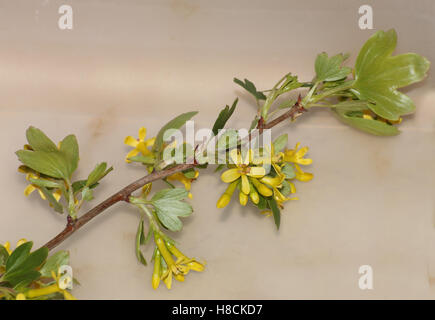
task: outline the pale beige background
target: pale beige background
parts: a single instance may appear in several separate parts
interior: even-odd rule
[[[0,172],[1,208],[0,241],[14,241],[26,236],[40,246],[64,227],[64,218],[51,211],[35,194],[29,199],[23,197],[24,177],[15,171],[18,163],[14,152],[25,142],[24,131],[30,125],[41,127],[57,141],[70,132],[77,134],[81,149],[81,164],[78,176],[83,178],[98,161],[107,161],[116,168],[98,190],[94,204],[143,174],[142,167],[125,165],[123,158],[128,149],[122,143],[126,135],[136,135],[140,125],[155,133],[168,118],[188,110],[198,110],[197,127],[211,126],[219,109],[237,95],[242,99],[230,126],[249,126],[254,108],[253,101],[232,83],[233,76],[250,78],[261,88],[268,88],[286,72],[291,71],[307,81],[313,76],[313,62],[318,52],[351,52],[352,64],[361,45],[375,31],[358,29],[358,7],[363,4],[373,4],[375,29],[396,28],[399,38],[397,53],[416,51],[435,63],[435,1],[199,1],[190,0],[136,1],[106,0],[43,1],[1,0],[0,8],[0,146],[2,161]],[[134,238],[138,220],[137,211],[122,204],[111,208],[59,247],[70,251],[75,274],[82,284],[73,291],[78,298],[150,299],[203,298],[255,299],[332,298],[435,298],[434,160],[435,90],[433,76],[427,80],[407,91],[419,107],[416,114],[405,119],[400,136],[393,138],[373,137],[342,125],[327,111],[310,112],[291,127],[281,127],[274,133],[288,132],[291,144],[300,141],[309,147],[314,163],[310,169],[316,176],[311,183],[297,185],[300,201],[289,203],[283,213],[281,230],[276,233],[272,220],[259,215],[255,209],[231,205],[225,210],[215,210],[215,202],[225,187],[216,176],[205,172],[193,188],[195,214],[186,220],[183,232],[174,236],[188,254],[206,259],[209,265],[204,273],[189,275],[184,284],[176,283],[171,292],[162,287],[155,293],[150,286],[151,269],[138,264],[134,255]],[[58,6],[71,3],[74,10],[74,31],[61,31],[57,28]],[[358,287],[358,267],[369,263],[374,269],[374,291],[361,291]]]

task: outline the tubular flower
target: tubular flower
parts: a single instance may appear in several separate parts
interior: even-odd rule
[[[25,297],[30,298],[35,298],[48,295],[55,293],[60,293],[64,295],[65,300],[76,300],[76,298],[70,293],[66,289],[73,280],[69,277],[60,277],[60,274],[56,275],[53,271],[51,273],[52,277],[56,282],[46,287],[41,288],[37,289],[31,289],[25,293]]]
[[[266,172],[263,167],[255,166],[250,166],[249,164],[252,157],[252,153],[250,149],[243,160],[240,152],[236,149],[230,150],[230,156],[233,162],[236,167],[226,170],[221,176],[221,180],[226,183],[230,183],[240,178],[241,182],[241,190],[244,194],[249,195],[250,191],[250,186],[249,182],[248,177],[260,178],[264,176]]]
[[[188,258],[171,243],[169,241],[165,241],[161,236],[155,233],[156,252],[154,258],[154,269],[152,279],[153,288],[156,289],[159,285],[160,279],[164,282],[167,288],[171,290],[172,284],[172,277],[181,282],[183,282],[187,274],[192,270],[200,272],[204,270],[204,264],[192,258]],[[173,257],[177,258],[175,261]]]
[[[8,253],[9,255],[13,252],[12,251],[10,247],[10,243],[8,240],[4,245],[4,247]],[[16,247],[17,248],[21,245],[27,242],[29,242],[24,238],[21,239],[17,242]]]
[[[226,190],[219,199],[216,206],[218,207],[216,208],[223,208],[227,206],[231,199],[231,198],[239,183],[240,182],[236,180],[229,184],[229,185]]]
[[[159,286],[161,277],[162,270],[161,265],[161,255],[159,250],[157,249],[155,250],[154,261],[154,268],[152,278],[152,286],[155,291]]]
[[[194,178],[187,178],[183,172],[179,172],[167,177],[167,180],[172,181],[176,180],[182,183],[187,191],[189,191],[189,192],[188,196],[191,200],[193,197],[190,191],[191,189],[191,183],[195,180],[196,180],[199,175],[199,171],[195,171]]]
[[[132,157],[133,157],[139,154],[140,153],[145,156],[150,155],[152,155],[152,151],[147,148],[154,146],[155,138],[152,138],[145,140],[146,136],[146,128],[142,126],[139,130],[138,136],[139,138],[137,139],[131,136],[127,136],[124,141],[125,144],[134,148],[134,149],[129,152],[126,157],[126,162],[132,162],[128,159]]]
[[[287,150],[284,152],[284,156],[283,158],[285,162],[291,162],[297,164],[304,165],[308,165],[312,163],[312,159],[306,158],[304,158],[304,157],[308,151],[308,147],[304,147],[299,150],[300,143],[297,143],[294,149]]]

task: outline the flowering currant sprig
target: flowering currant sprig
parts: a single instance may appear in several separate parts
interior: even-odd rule
[[[198,177],[197,169],[206,167],[208,162],[198,162],[207,145],[190,146],[184,141],[177,146],[165,143],[163,138],[166,131],[180,128],[198,112],[188,112],[180,115],[165,124],[154,138],[146,139],[146,129],[139,129],[139,138],[127,137],[124,142],[133,148],[126,157],[127,162],[137,162],[145,165],[147,175],[125,187],[83,215],[77,216],[83,202],[93,199],[93,191],[103,177],[112,170],[104,163],[98,164],[85,180],[72,181],[78,165],[79,151],[76,136],[69,135],[56,145],[39,129],[31,127],[26,132],[28,144],[16,153],[23,165],[19,170],[25,173],[30,184],[25,191],[26,196],[36,190],[57,212],[69,211],[66,228],[39,250],[30,252],[33,243],[24,241],[11,253],[9,244],[0,247],[0,299],[72,298],[59,281],[58,267],[67,263],[68,253],[60,251],[48,258],[48,252],[110,206],[123,200],[137,207],[141,215],[136,238],[136,254],[140,263],[147,264],[140,247],[152,238],[154,243],[152,286],[156,289],[162,280],[169,289],[172,284],[172,278],[182,281],[190,270],[204,271],[204,263],[185,256],[163,230],[180,231],[182,227],[182,218],[189,216],[194,209],[184,200],[191,197],[191,185]],[[430,63],[422,56],[412,53],[392,56],[397,40],[395,30],[376,32],[363,46],[353,67],[342,66],[349,55],[338,54],[330,57],[324,52],[317,56],[314,67],[315,77],[309,82],[299,81],[298,76],[287,73],[269,90],[258,91],[252,81],[233,79],[254,96],[257,107],[247,140],[236,140],[230,149],[225,142],[221,147],[217,141],[217,148],[225,151],[231,161],[217,168],[228,167],[221,177],[228,187],[217,203],[217,207],[225,207],[237,190],[239,201],[243,206],[250,202],[265,212],[273,215],[276,225],[280,225],[280,212],[285,202],[295,199],[295,181],[310,181],[314,175],[302,170],[301,166],[311,165],[312,160],[304,157],[308,151],[307,147],[300,148],[299,142],[294,149],[287,149],[288,135],[281,135],[272,144],[253,150],[244,146],[253,136],[288,120],[294,121],[305,112],[319,107],[328,108],[340,120],[353,127],[375,135],[396,135],[403,116],[416,110],[412,100],[397,89],[422,80],[426,76]],[[211,132],[216,136],[234,113],[238,99],[231,105],[221,110]],[[171,162],[164,156],[166,150],[182,150],[182,163]],[[160,179],[168,184],[169,188],[157,191],[149,198],[151,183]],[[180,181],[185,188],[176,188],[174,181]],[[131,194],[144,187],[141,194],[136,196]],[[148,233],[144,231],[148,219]],[[297,89],[296,97],[291,93]]]

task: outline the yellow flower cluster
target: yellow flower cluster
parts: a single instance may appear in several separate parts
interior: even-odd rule
[[[152,158],[156,158],[152,151],[153,146],[155,141],[155,137],[146,140],[146,133],[147,131],[145,127],[140,127],[138,135],[138,139],[131,136],[127,136],[124,141],[125,144],[129,146],[134,148],[127,155],[125,160],[128,164],[132,161],[129,159],[140,154],[144,156],[148,156]],[[184,175],[184,173],[180,172],[167,177],[167,181],[178,181],[183,184],[186,190],[189,191],[188,197],[192,199],[192,194],[190,193],[191,187],[192,182],[196,180],[200,172],[195,171],[193,178],[189,178]],[[147,165],[147,169],[150,173],[154,170],[154,166],[151,164]]]
[[[222,208],[228,205],[235,190],[239,188],[239,201],[244,207],[250,198],[254,205],[260,206],[261,198],[266,199],[272,197],[282,208],[282,203],[289,200],[295,200],[298,198],[292,198],[288,195],[295,193],[296,189],[293,180],[308,181],[313,178],[313,174],[303,171],[300,166],[312,164],[312,160],[304,157],[308,151],[308,147],[299,148],[301,144],[297,143],[294,149],[286,150],[283,152],[275,152],[273,144],[269,150],[263,149],[263,157],[254,157],[254,151],[248,150],[244,158],[238,149],[231,150],[229,154],[233,164],[228,165],[229,169],[224,172],[221,176],[221,180],[229,185],[218,201],[217,207]],[[265,165],[271,165],[271,171],[266,175]],[[293,174],[289,176],[289,171]]]
[[[191,270],[201,272],[205,269],[205,264],[200,262],[195,259],[189,258],[176,248],[174,244],[167,240],[157,233],[155,233],[155,239],[156,247],[154,255],[154,268],[152,278],[152,286],[154,289],[158,289],[161,279],[169,290],[172,286],[172,277],[179,281],[183,282],[185,277]]]

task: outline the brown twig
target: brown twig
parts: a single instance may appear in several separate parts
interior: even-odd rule
[[[162,179],[176,173],[195,167],[197,163],[188,163],[184,164],[180,164],[168,169],[154,172],[132,183],[110,197],[93,208],[73,222],[69,220],[64,230],[44,245],[50,250],[51,250],[57,246],[79,229],[91,220],[113,205],[121,201],[127,201],[132,193],[147,184],[154,181]],[[294,119],[305,111],[306,111],[300,104],[300,96],[297,103],[285,113],[266,124],[261,124],[261,129],[269,129],[289,118]]]

